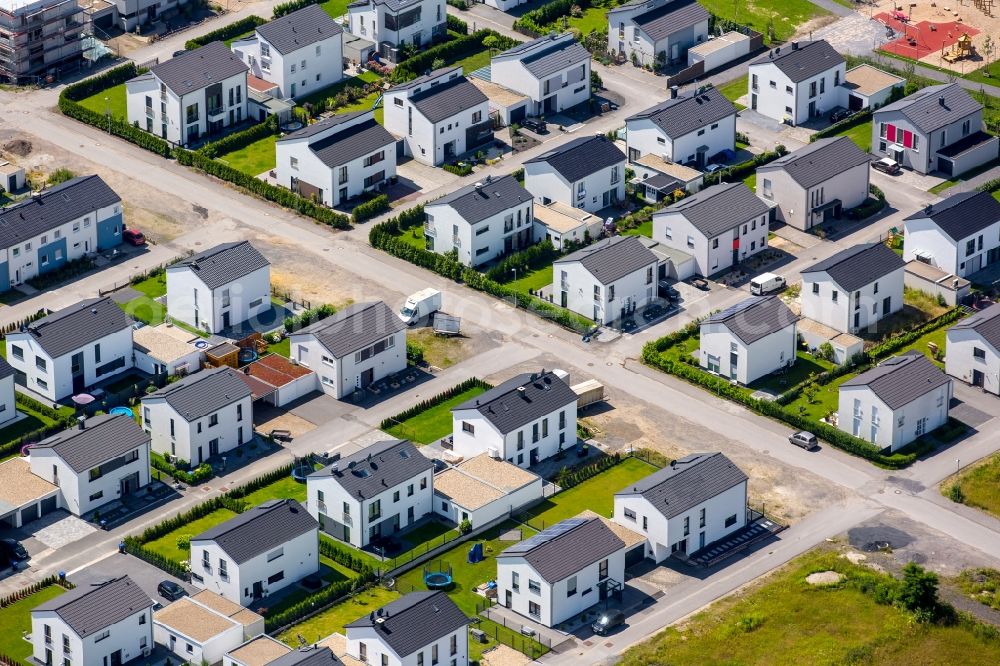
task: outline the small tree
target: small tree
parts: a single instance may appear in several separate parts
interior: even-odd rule
[[[989,78],[990,74],[991,57],[995,49],[995,46],[990,35],[987,35],[984,40],[982,45],[982,49],[986,59],[985,75]]]
[[[459,530],[462,534],[466,534],[472,530],[472,525],[469,519],[463,519],[459,525]]]
[[[494,50],[499,48],[499,41],[496,35],[489,35],[482,39],[482,45],[488,49],[491,56],[493,55]]]
[[[64,168],[60,168],[51,172],[46,182],[50,185],[57,185],[70,180],[75,177],[75,173],[68,169]]]
[[[442,58],[438,57],[433,60],[432,65],[432,70],[436,70],[445,67],[445,62]]]
[[[818,349],[818,357],[829,362],[833,362],[835,357],[835,353],[833,348],[830,342],[823,342]]]
[[[933,618],[938,606],[938,576],[932,572],[926,571],[923,567],[911,561],[903,567],[903,577],[896,596],[896,603],[903,608],[916,614],[920,620],[925,621]]]
[[[820,390],[819,386],[815,381],[811,382],[803,388],[802,392],[806,399],[808,403],[813,404],[816,396]]]

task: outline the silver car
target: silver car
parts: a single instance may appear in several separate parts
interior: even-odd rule
[[[818,442],[815,435],[806,431],[799,431],[788,437],[790,443],[807,450],[812,450],[818,447]]]

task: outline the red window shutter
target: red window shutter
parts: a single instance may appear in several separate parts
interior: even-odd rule
[[[896,140],[896,130],[895,126],[891,124],[887,124],[887,132],[886,137],[888,141],[893,142]]]
[[[912,140],[913,136],[911,131],[905,130],[903,133],[903,144],[905,148],[912,148]]]

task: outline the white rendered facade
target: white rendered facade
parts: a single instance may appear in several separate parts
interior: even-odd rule
[[[793,125],[799,125],[818,115],[824,114],[843,103],[844,91],[840,84],[845,80],[846,63],[842,60],[822,72],[802,81],[795,82],[773,62],[751,63],[749,69],[749,95],[751,108],[771,119]]]
[[[370,0],[364,5],[350,4],[347,9],[350,33],[374,42],[378,45],[378,53],[392,62],[400,62],[401,51],[405,45],[412,45],[417,48],[429,46],[432,42],[446,34],[446,5],[444,0]]]
[[[904,261],[918,260],[929,263],[947,273],[962,277],[966,277],[1000,260],[1000,218],[965,238],[953,239],[946,233],[930,218],[911,219],[912,217],[904,221]]]
[[[143,429],[151,435],[152,450],[163,455],[171,455],[195,465],[200,464],[211,456],[222,454],[252,440],[254,435],[252,397],[248,394],[209,414],[189,421],[170,405],[166,398],[159,396],[147,396],[141,403]]]
[[[533,221],[533,200],[512,201],[509,208],[473,224],[465,220],[451,205],[429,202],[425,207],[426,219],[424,232],[428,239],[428,248],[443,255],[453,250],[458,252],[458,260],[466,265],[477,266],[493,260],[509,252],[525,248],[534,241]]]
[[[841,386],[839,390],[838,411],[838,429],[874,444],[880,448],[895,451],[921,436],[934,430],[947,422],[953,386],[950,379],[947,383],[925,393],[916,399],[896,409],[892,409],[867,386]]]
[[[631,311],[642,308],[651,303],[656,297],[657,262],[654,258],[648,265],[608,284],[603,283],[591,273],[581,261],[557,261],[553,266],[553,291],[558,294],[561,306],[599,323],[608,324],[617,321]]]
[[[569,449],[576,445],[577,404],[574,400],[510,432],[503,433],[478,410],[474,409],[453,410],[453,452],[467,459],[483,453],[490,454],[523,468],[527,467],[557,454],[560,449]]]
[[[961,327],[951,327],[947,332],[947,351],[945,357],[945,368],[947,374],[970,385],[979,387],[995,395],[1000,395],[1000,351],[976,329]]]
[[[826,202],[840,200],[842,212],[863,204],[869,198],[870,167],[867,162],[847,169],[814,187],[806,188],[802,186],[783,169],[758,168],[755,192],[765,201],[776,205],[776,219],[800,230],[807,230],[826,221],[823,212],[813,210]]]
[[[270,266],[265,266],[235,281],[210,289],[198,276],[198,272],[182,265],[168,267],[166,272],[167,290],[167,313],[169,317],[201,330],[216,333],[249,320],[261,313],[270,310]]]
[[[32,611],[31,620],[32,657],[38,664],[82,664],[99,666],[117,660],[122,664],[146,656],[153,647],[153,626],[150,605],[138,610],[125,618],[83,638],[54,610]]]
[[[802,273],[801,299],[801,316],[817,321],[843,333],[853,334],[875,324],[881,319],[903,308],[904,269],[901,267],[851,292],[846,292],[824,271]]]
[[[291,336],[291,358],[303,366],[316,372],[322,392],[339,399],[352,395],[354,391],[406,369],[406,331],[398,331],[387,335],[384,339],[338,358],[333,355],[312,333],[296,333]]]
[[[720,375],[737,381],[741,384],[747,385],[759,378],[786,367],[796,359],[797,335],[796,325],[794,320],[780,330],[747,344],[731,331],[724,323],[706,321],[701,324],[699,353],[701,367],[712,370]]]
[[[538,202],[545,204],[555,201],[593,213],[625,199],[625,160],[623,155],[621,163],[600,169],[574,182],[568,182],[559,172],[546,162],[529,162],[524,165],[525,175],[524,186]]]
[[[252,37],[233,42],[231,48],[248,66],[252,75],[276,85],[282,98],[291,98],[308,95],[341,81],[343,77],[343,36],[340,31],[325,39],[283,54],[265,39],[260,33],[256,32]]]
[[[745,221],[728,230],[708,238],[679,212],[668,209],[653,215],[653,239],[692,255],[694,259],[697,273],[703,276],[709,276],[724,270],[768,248],[768,215],[764,214]]]
[[[541,116],[560,112],[582,103],[590,99],[591,57],[586,51],[573,49],[572,56],[567,58],[567,63],[556,71],[546,74],[540,78],[532,73],[523,61],[524,56],[550,49],[565,48],[574,43],[574,37],[569,32],[561,35],[541,38],[535,41],[538,45],[528,54],[506,52],[493,57],[491,61],[491,81],[528,97],[528,115]]]
[[[627,121],[627,141],[629,160],[635,160],[646,154],[652,154],[662,157],[665,161],[683,164],[697,163],[699,153],[707,159],[725,150],[735,150],[735,140],[736,116],[735,112],[730,116],[708,124],[703,127],[679,137],[671,137],[660,127],[647,117]],[[708,150],[698,150],[704,146]]]

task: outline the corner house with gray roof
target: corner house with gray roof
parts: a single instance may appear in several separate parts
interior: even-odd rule
[[[453,425],[453,452],[468,460],[484,452],[494,458],[506,460],[523,469],[557,454],[560,450],[575,447],[576,440],[577,396],[565,381],[566,373],[558,370],[547,371],[543,369],[537,373],[522,373],[452,409]]]
[[[945,357],[945,365],[946,373],[970,385],[978,387],[995,395],[1000,395],[1000,304],[995,304],[955,323],[947,332],[947,353]]]
[[[129,124],[135,125],[173,144],[186,147],[208,135],[217,135],[228,127],[240,124],[248,115],[247,77],[248,67],[220,40],[191,51],[186,51],[153,67],[149,71],[126,82],[127,117]]]
[[[227,366],[195,372],[141,399],[142,427],[151,437],[153,450],[162,455],[190,462],[195,467],[211,457],[221,455],[253,440],[253,411],[251,390],[239,372]]]
[[[437,166],[493,141],[493,126],[487,96],[465,77],[461,66],[438,69],[407,83],[394,86],[384,93],[384,127],[403,141],[406,153],[417,161],[430,166]]]
[[[687,61],[688,49],[708,40],[710,14],[695,0],[633,0],[608,11],[608,51],[620,62],[630,61],[639,66],[671,65]]]
[[[839,388],[837,423],[839,429],[874,444],[882,450],[894,451],[947,423],[954,382],[921,352],[911,350],[898,356],[891,357],[873,368],[842,383]]]
[[[841,85],[846,79],[846,60],[826,40],[796,41],[772,49],[750,62],[748,88],[751,109],[779,122],[799,125],[826,113],[843,104],[844,90]]]
[[[564,520],[504,550],[496,556],[497,572],[498,603],[544,626],[553,627],[620,593],[623,588],[625,572],[625,543],[600,517],[577,517]]]
[[[560,34],[551,34],[523,43],[492,57],[489,72],[489,80],[528,97],[528,116],[542,116],[555,114],[588,101],[591,96],[590,86],[591,54],[577,41],[572,33],[567,32]]]
[[[290,499],[274,499],[247,510],[232,518],[191,538],[190,545],[190,565],[192,584],[201,589],[206,589],[246,607],[319,571],[319,552],[317,522],[298,501]]]
[[[903,257],[905,261],[915,260],[932,265],[949,274],[960,277],[968,277],[981,270],[1000,261],[1000,203],[988,192],[971,191],[959,193],[927,206],[904,219],[904,234],[905,241]]]
[[[270,309],[270,263],[248,240],[221,244],[170,265],[166,268],[167,313],[170,318],[209,333],[219,333],[248,321]]]
[[[769,207],[742,182],[722,183],[708,187],[669,206],[653,215],[653,239],[693,257],[695,262],[685,262],[696,273],[707,277],[726,270],[767,248]],[[692,276],[678,272],[677,279],[685,279]]]
[[[479,182],[465,186],[425,204],[426,219],[424,229],[427,249],[443,254],[455,251],[460,262],[473,267],[495,260],[505,254],[524,249],[535,242],[532,195],[511,174],[494,179],[488,175]]]
[[[747,520],[747,475],[721,452],[694,454],[672,461],[670,465],[615,493],[613,521],[646,537],[646,556],[658,563],[675,554],[691,554],[745,527]]]
[[[388,440],[373,444],[353,454],[344,457],[307,477],[308,511],[318,521],[322,532],[357,548],[376,545],[380,539],[389,537],[433,513],[433,463],[408,440]]]
[[[470,620],[444,591],[417,591],[408,594],[346,625],[346,655],[366,664],[388,664],[409,666],[438,664],[456,666],[467,666],[469,662],[468,640]]]
[[[560,305],[600,324],[611,324],[631,315],[635,311],[649,305],[657,295],[657,287],[659,258],[636,236],[614,236],[599,240],[557,260],[553,265],[553,293],[558,293]]]
[[[331,207],[340,206],[366,192],[381,190],[385,184],[396,177],[396,138],[374,119],[373,112],[369,110],[334,115],[279,138],[276,142],[277,180],[279,184],[301,195]]]
[[[924,174],[939,171],[947,177],[956,176],[996,158],[998,154],[998,139],[985,131],[982,105],[956,82],[924,87],[901,100],[882,107],[873,113],[871,152],[878,157],[889,157],[903,166]]]
[[[445,0],[354,0],[347,5],[347,15],[350,33],[376,43],[378,56],[397,64],[407,57],[406,47],[411,46],[418,51],[445,37],[447,33]]]
[[[40,319],[6,336],[7,360],[15,371],[15,382],[53,401],[61,400],[133,367],[132,321],[122,309],[108,297],[84,300]]]
[[[903,309],[904,265],[903,259],[883,243],[874,242],[853,246],[802,270],[801,315],[844,333],[853,334],[874,325],[881,319]]]
[[[767,164],[757,168],[756,194],[775,207],[776,219],[800,230],[805,230],[841,217],[843,212],[863,204],[869,198],[870,166],[870,155],[859,148],[849,137],[841,136],[820,139]]]
[[[711,372],[747,385],[759,378],[790,366],[795,361],[797,344],[796,315],[777,297],[773,295],[746,299],[703,320],[700,326],[700,365]]]
[[[406,369],[406,325],[381,301],[351,304],[333,315],[292,333],[290,339],[292,360],[316,373],[322,391],[338,399],[350,396],[356,391],[366,389],[388,377]]]
[[[699,169],[704,168],[710,159],[722,151],[735,149],[735,134],[736,110],[732,103],[715,88],[678,96],[676,88],[671,88],[669,99],[626,119],[628,157],[631,162],[649,154],[661,157],[664,161],[690,165]]]
[[[37,664],[122,664],[149,657],[153,647],[152,599],[128,575],[91,584],[81,584],[74,589],[41,604],[31,610],[31,627],[32,657]]]
[[[524,186],[536,200],[544,205],[555,201],[593,213],[624,200],[625,196],[624,182],[625,154],[603,134],[577,138],[529,160],[524,163]]]

